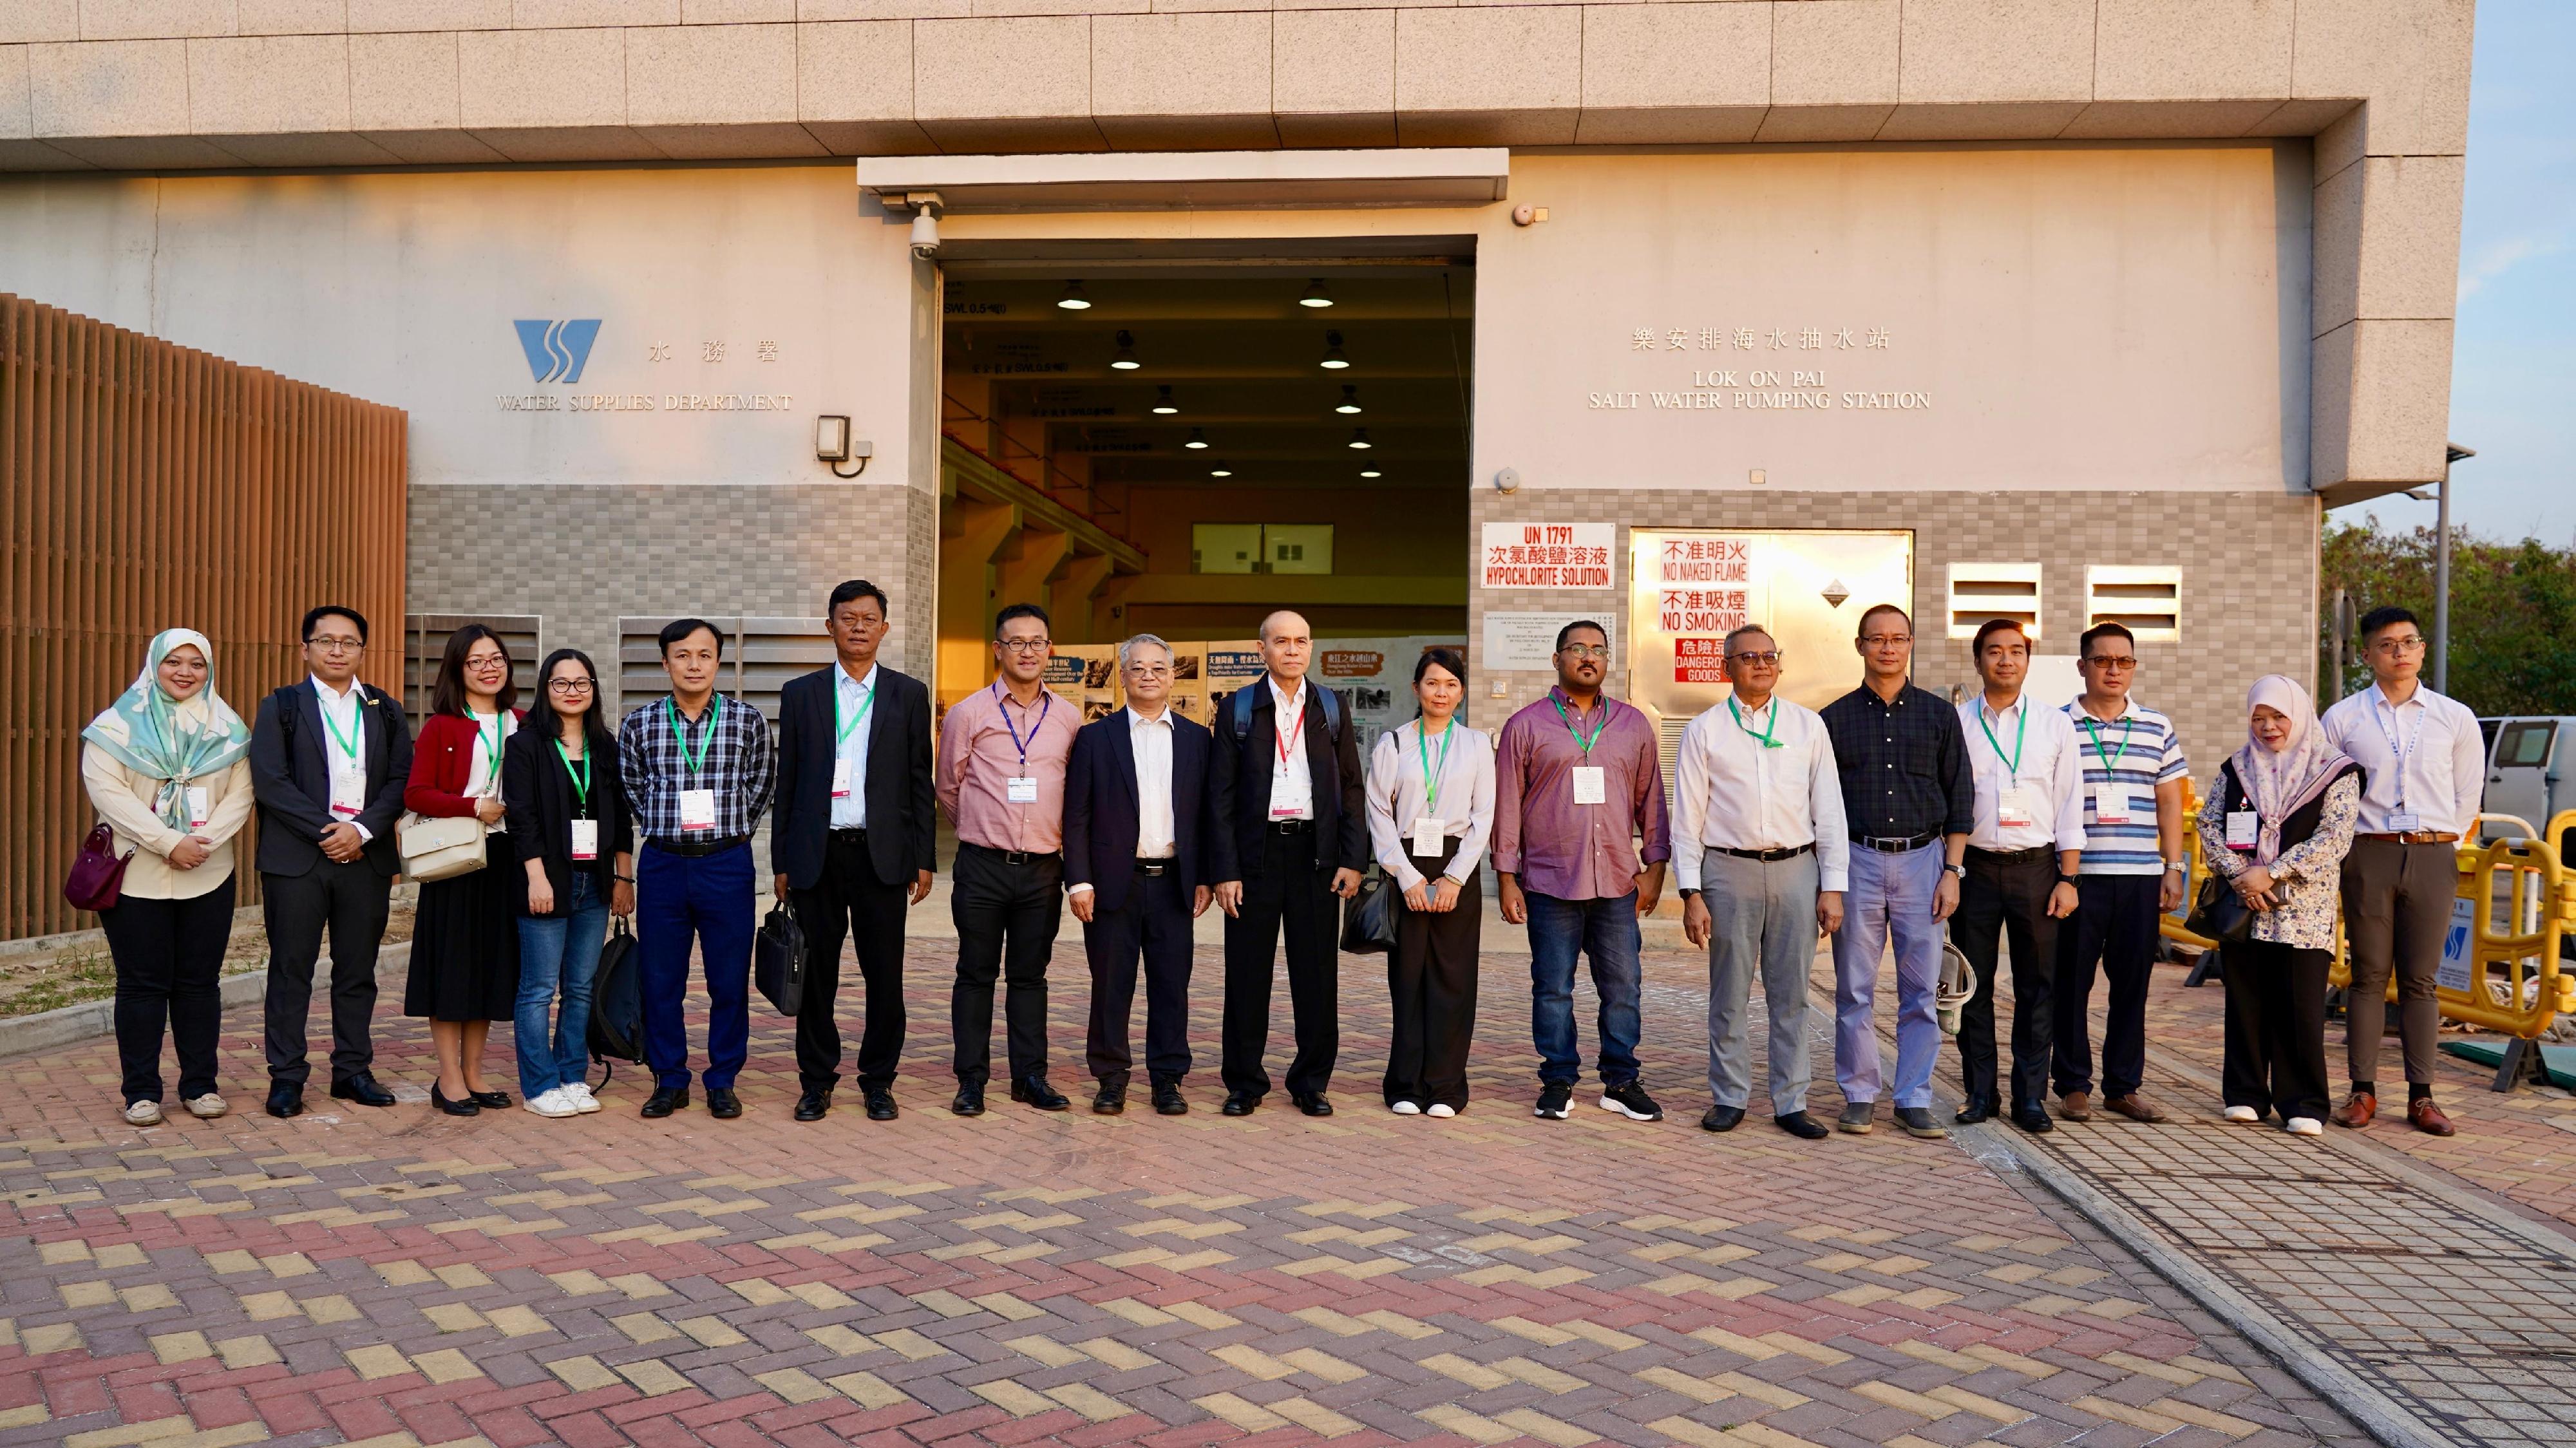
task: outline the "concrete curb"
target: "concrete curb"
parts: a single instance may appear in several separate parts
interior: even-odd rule
[[[114,1027],[114,1000],[112,996],[30,1016],[0,1020],[0,1059],[44,1051],[112,1034]],[[268,972],[265,968],[222,978],[219,988],[220,1007],[226,1011],[264,1001]],[[378,959],[378,983],[380,992],[389,987],[398,993],[407,980],[410,941],[403,941],[381,948]],[[317,990],[327,978],[328,957],[317,966]]]

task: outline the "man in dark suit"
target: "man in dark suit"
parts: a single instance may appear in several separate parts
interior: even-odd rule
[[[1203,840],[1211,821],[1206,783],[1212,736],[1207,728],[1168,709],[1174,665],[1170,646],[1153,634],[1138,634],[1121,645],[1119,659],[1129,707],[1085,726],[1076,737],[1068,767],[1064,808],[1064,861],[1071,909],[1081,923],[1093,985],[1086,1058],[1098,1085],[1092,1110],[1108,1116],[1123,1113],[1132,1064],[1130,1025],[1140,952],[1143,958],[1147,997],[1146,1061],[1157,1113],[1176,1116],[1189,1110],[1179,1085],[1192,1063],[1186,1035],[1193,918],[1205,912],[1213,895],[1201,872]]]
[[[376,996],[377,953],[387,921],[392,880],[402,867],[394,834],[412,759],[408,724],[399,700],[356,680],[369,632],[364,616],[344,606],[311,609],[302,621],[303,656],[311,677],[272,692],[260,705],[247,758],[261,822],[257,854],[271,957],[265,1004],[265,1048],[271,1079],[267,1113],[282,1118],[300,1115],[308,1072],[306,1023],[317,957],[326,924],[331,939],[331,1097],[380,1108],[396,1101],[372,1076],[371,1018]]]
[[[1350,714],[1305,680],[1313,642],[1309,624],[1297,613],[1281,610],[1263,621],[1260,632],[1265,678],[1219,708],[1210,778],[1215,819],[1211,852],[1216,901],[1227,913],[1222,1069],[1228,1091],[1223,1114],[1249,1115],[1271,1084],[1262,1060],[1267,1045],[1274,956],[1283,927],[1297,1051],[1286,1077],[1292,1100],[1309,1117],[1333,1113],[1325,1094],[1338,1050],[1338,898],[1354,896],[1368,855],[1364,780]]]
[[[843,1051],[835,1011],[844,934],[854,939],[865,988],[865,1019],[856,1072],[870,1120],[893,1120],[899,1112],[891,1089],[905,1032],[902,972],[906,913],[932,888],[935,816],[929,692],[920,681],[877,664],[877,651],[889,628],[887,595],[865,579],[838,584],[827,601],[827,627],[837,652],[834,665],[788,681],[781,694],[777,799],[772,838],[775,895],[790,904],[807,942],[806,979],[797,1017],[796,1048],[802,1091],[793,1113],[796,1121],[819,1121],[828,1111]]]

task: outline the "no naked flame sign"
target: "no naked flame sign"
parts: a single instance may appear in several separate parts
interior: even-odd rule
[[[1609,590],[1612,586],[1610,558],[1613,525],[1608,523],[1572,523],[1488,522],[1483,525],[1482,586],[1487,589],[1548,590],[1579,589]]]

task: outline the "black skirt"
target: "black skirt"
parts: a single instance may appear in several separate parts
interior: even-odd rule
[[[519,900],[526,888],[525,873],[511,858],[506,835],[492,840],[492,863],[472,873],[420,886],[404,1006],[406,1016],[452,1022],[508,1020],[513,1017],[519,978],[517,922]]]

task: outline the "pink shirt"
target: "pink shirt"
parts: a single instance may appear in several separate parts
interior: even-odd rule
[[[999,850],[1053,853],[1062,848],[1062,815],[1067,761],[1081,721],[1081,707],[1047,691],[1036,708],[1024,708],[998,686],[990,685],[950,707],[940,727],[936,769],[936,792],[941,807],[951,816],[961,840]],[[1018,776],[1036,780],[1034,800],[1012,801],[1008,782]]]

